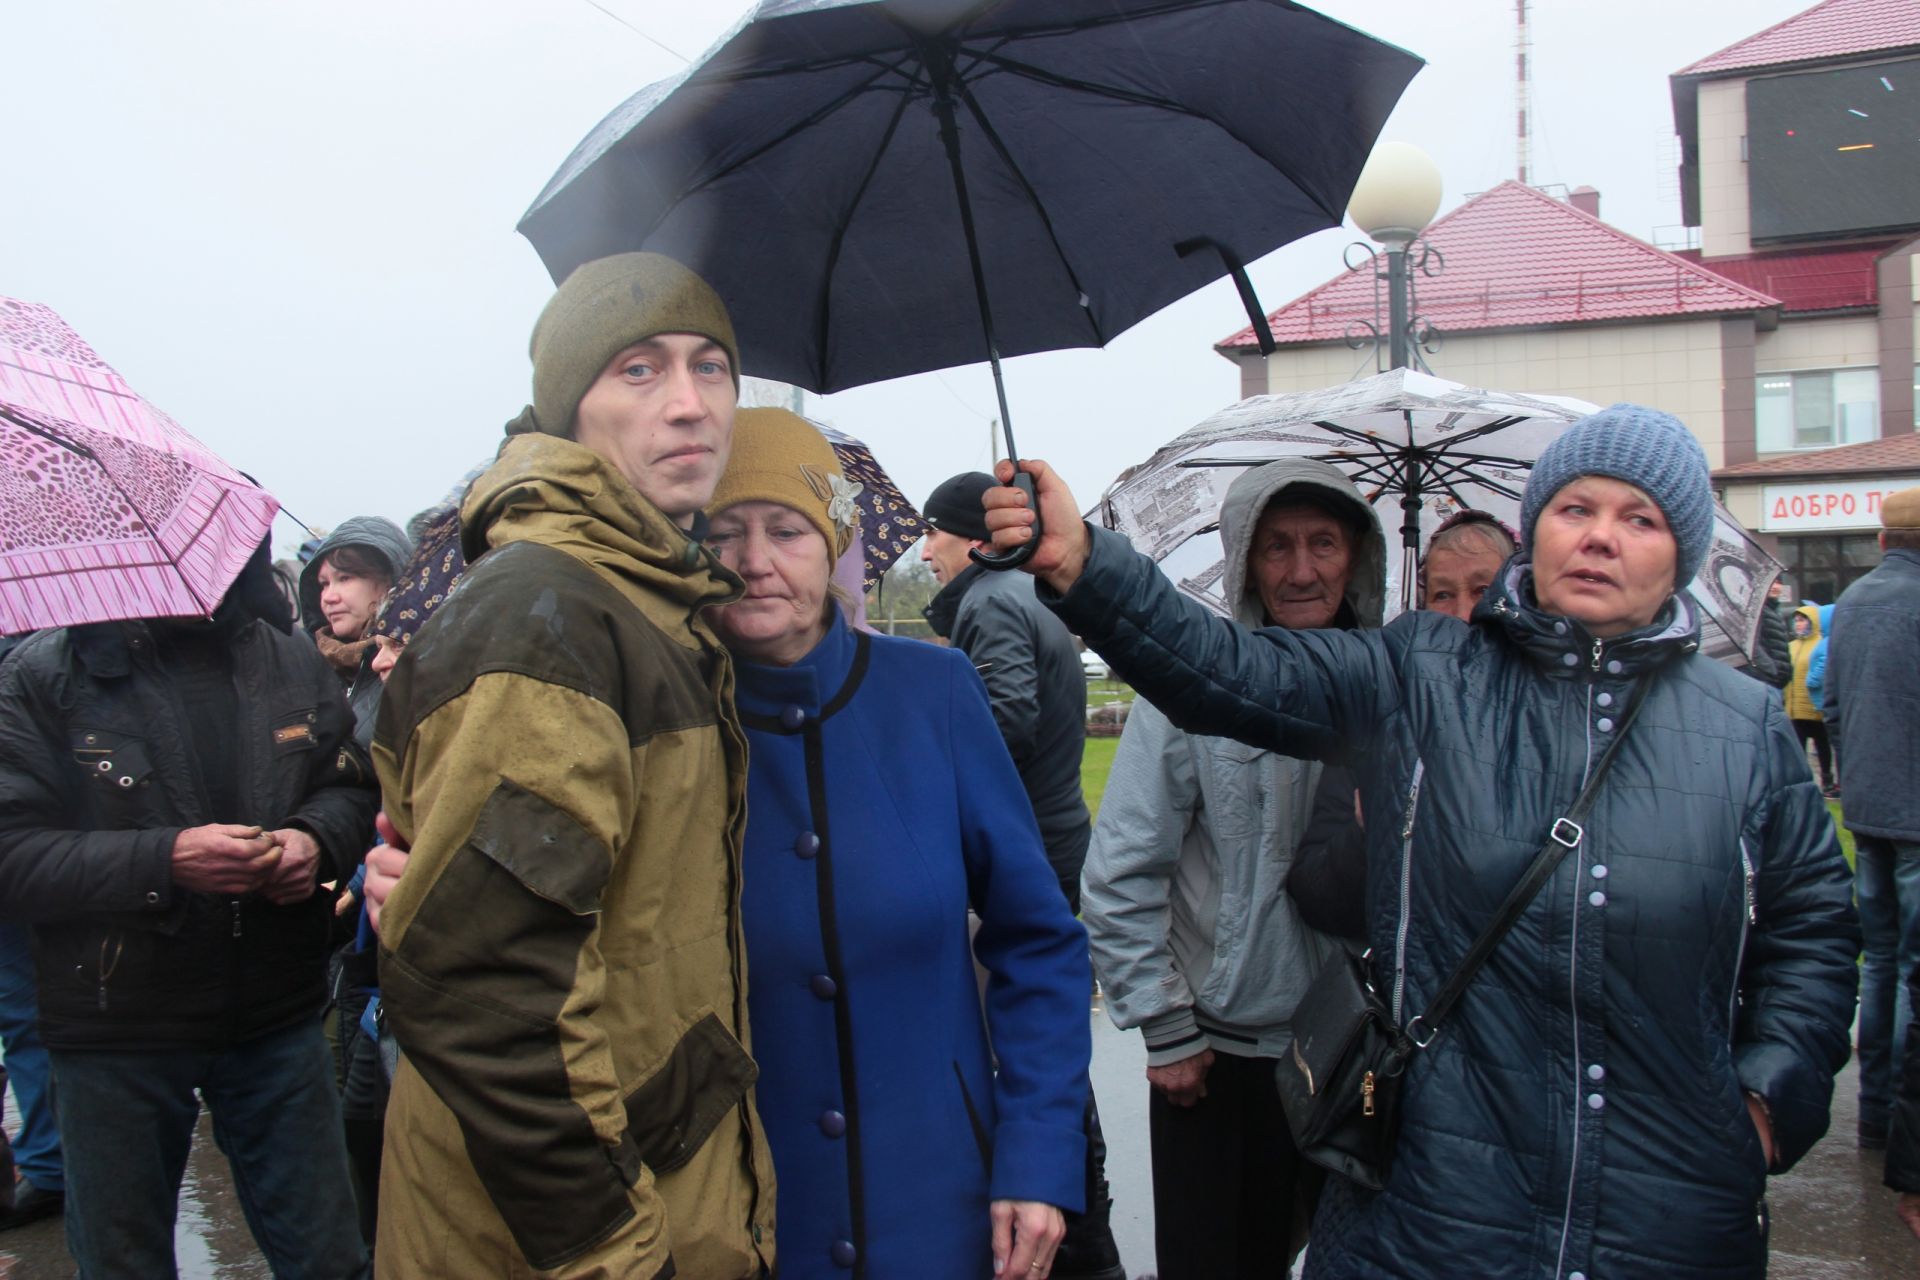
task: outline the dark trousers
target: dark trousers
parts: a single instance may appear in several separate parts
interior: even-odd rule
[[[1152,1088],[1149,1107],[1158,1280],[1279,1280],[1289,1271],[1288,1242],[1297,1197],[1318,1187],[1319,1173],[1295,1151],[1274,1082],[1275,1059],[1237,1057],[1217,1052],[1205,1080],[1207,1095],[1191,1107],[1176,1106]]]
[[[67,1177],[65,1234],[81,1280],[152,1280],[176,1275],[173,1234],[177,1202],[200,1106],[196,1089],[212,1114],[215,1142],[230,1164],[235,1190],[249,1227],[274,1276],[283,1280],[350,1280],[367,1275],[367,1255],[358,1235],[329,1052],[316,1021],[262,1036],[222,1051],[51,1051]]]
[[[1813,742],[1819,766],[1819,780],[1823,788],[1831,785],[1835,779],[1831,749],[1825,723],[1821,720],[1793,719],[1792,723],[1803,754],[1809,741]]]
[[[1909,1007],[1908,982],[1920,960],[1920,845],[1857,833],[1855,891],[1863,945],[1858,1019],[1859,1123],[1861,1134],[1884,1139],[1903,1070],[1902,1051],[1913,1010]],[[1920,1063],[1903,1064],[1906,1071],[1920,1071]]]

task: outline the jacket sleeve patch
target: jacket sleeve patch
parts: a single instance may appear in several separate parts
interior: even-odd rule
[[[695,1023],[677,1043],[664,1064],[625,1100],[629,1136],[637,1145],[642,1160],[657,1173],[671,1171],[691,1159],[722,1117],[739,1104],[757,1077],[757,1065],[711,1012]]]
[[[547,800],[505,779],[491,793],[475,824],[469,844],[504,869],[531,892],[581,917],[596,913],[613,865],[610,850],[568,813]]]

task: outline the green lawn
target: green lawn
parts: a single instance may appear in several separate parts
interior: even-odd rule
[[[1119,740],[1117,737],[1090,737],[1086,740],[1081,769],[1083,792],[1090,811],[1096,818]]]

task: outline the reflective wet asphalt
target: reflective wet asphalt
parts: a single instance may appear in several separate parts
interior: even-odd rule
[[[1773,1218],[1771,1280],[1890,1280],[1920,1276],[1920,1246],[1894,1218],[1894,1195],[1880,1186],[1880,1154],[1859,1151],[1855,1143],[1854,1073],[1851,1065],[1837,1082],[1831,1134],[1790,1174],[1772,1180],[1769,1196]],[[1143,1046],[1137,1033],[1115,1031],[1096,999],[1093,1011],[1094,1078],[1110,1149],[1108,1168],[1116,1199],[1113,1225],[1130,1274],[1150,1272],[1154,1266]],[[225,1162],[213,1145],[208,1119],[203,1115],[183,1187],[176,1236],[180,1273],[187,1280],[267,1280],[270,1273],[254,1246],[232,1190]],[[0,1280],[65,1280],[73,1274],[58,1218],[0,1235]],[[7,1126],[13,1128],[12,1098],[8,1095]]]

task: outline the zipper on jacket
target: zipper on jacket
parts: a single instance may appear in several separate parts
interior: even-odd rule
[[[1743,879],[1744,910],[1741,920],[1740,936],[1732,978],[1729,1005],[1729,1038],[1730,1044],[1737,1033],[1737,1013],[1740,997],[1740,978],[1750,929],[1757,924],[1756,882],[1757,873],[1744,836],[1739,842]]]
[[[1590,659],[1590,670],[1596,673],[1600,672],[1603,644],[1602,640],[1596,638],[1593,642]]]
[[[1395,973],[1392,997],[1392,1016],[1396,1025],[1402,1025],[1402,1007],[1405,977],[1407,944],[1410,922],[1410,878],[1412,839],[1417,811],[1417,803],[1424,773],[1424,762],[1417,759],[1410,787],[1405,817],[1400,833],[1402,848],[1399,913],[1396,942]]]
[[[232,938],[237,939],[242,938],[242,902],[238,899],[232,899],[230,902],[232,922]]]

